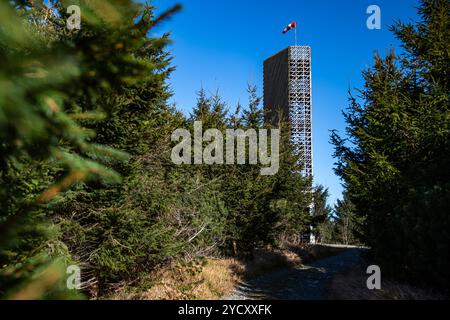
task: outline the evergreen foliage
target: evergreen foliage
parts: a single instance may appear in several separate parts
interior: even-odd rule
[[[338,200],[335,206],[334,211],[335,236],[337,242],[342,243],[346,245],[352,245],[359,244],[360,240],[363,236],[362,227],[364,223],[364,218],[356,214],[354,206],[345,192],[343,200]]]
[[[349,200],[354,206],[355,212],[363,218],[363,241],[371,247],[374,256],[380,263],[384,271],[405,279],[447,289],[450,284],[449,270],[450,266],[449,230],[450,226],[450,134],[449,74],[450,60],[450,3],[446,0],[422,0],[419,10],[422,19],[416,23],[396,23],[391,29],[403,45],[404,53],[398,56],[392,50],[384,58],[376,54],[374,66],[364,73],[365,85],[357,97],[350,96],[350,105],[345,114],[347,125],[348,140],[340,138],[335,131],[332,135],[332,141],[335,145],[337,161],[336,172],[343,178]]]
[[[273,176],[260,176],[260,165],[174,165],[170,158],[173,142],[169,139],[176,128],[192,128],[195,120],[202,120],[204,128],[216,128],[225,133],[226,128],[266,128],[255,87],[249,86],[249,104],[247,108],[239,107],[231,116],[218,93],[208,96],[202,89],[199,93],[198,104],[189,119],[168,104],[171,93],[167,80],[172,70],[170,54],[166,47],[170,40],[169,34],[153,37],[153,28],[180,8],[175,7],[158,17],[154,16],[154,8],[131,0],[81,1],[81,30],[67,30],[66,25],[68,1],[18,1],[0,2],[0,147],[0,297],[5,298],[78,298],[78,292],[66,290],[66,267],[74,263],[82,269],[82,292],[89,297],[101,296],[122,285],[133,281],[175,259],[192,259],[200,256],[231,254],[248,257],[256,246],[299,240],[299,235],[308,230],[309,222],[310,181],[301,177],[298,158],[290,142],[288,126],[281,123],[282,131],[280,170]]]

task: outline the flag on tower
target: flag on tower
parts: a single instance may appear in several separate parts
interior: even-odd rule
[[[284,29],[282,33],[284,34],[291,30],[292,29],[293,29],[297,28],[297,23],[295,22],[290,23],[285,29]]]

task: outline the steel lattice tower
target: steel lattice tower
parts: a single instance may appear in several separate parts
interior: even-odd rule
[[[278,122],[278,115],[281,111],[282,116],[287,118],[291,125],[292,139],[300,154],[304,163],[303,174],[307,177],[312,177],[313,173],[312,128],[312,96],[311,73],[311,48],[308,46],[291,46],[264,61],[264,106],[267,120],[276,125]]]

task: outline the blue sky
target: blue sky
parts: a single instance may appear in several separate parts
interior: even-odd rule
[[[336,129],[343,133],[345,126],[341,112],[347,105],[348,88],[357,88],[363,85],[361,71],[372,65],[373,55],[376,50],[383,54],[391,47],[399,49],[399,44],[387,28],[395,20],[406,21],[417,18],[418,0],[286,0],[282,1],[264,0],[179,0],[152,1],[160,12],[174,3],[183,4],[183,10],[158,28],[156,32],[171,31],[173,42],[171,48],[177,70],[172,74],[170,82],[174,95],[172,100],[185,114],[189,114],[196,102],[196,93],[201,87],[212,93],[218,89],[231,111],[239,101],[244,104],[248,101],[246,91],[247,83],[256,84],[262,96],[262,67],[264,59],[294,43],[294,32],[282,35],[281,31],[290,22],[297,21],[299,44],[312,46],[313,125],[314,165],[315,184],[321,184],[329,188],[331,205],[342,195],[341,181],[333,172],[333,148],[329,143],[329,130]],[[366,26],[366,21],[369,16],[366,12],[367,7],[374,4],[381,8],[382,30],[369,30]]]

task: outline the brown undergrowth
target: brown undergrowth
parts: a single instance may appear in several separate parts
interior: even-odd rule
[[[255,250],[252,258],[244,261],[230,258],[201,258],[190,261],[176,262],[169,264],[142,278],[139,283],[124,285],[117,289],[115,293],[107,298],[114,299],[178,300],[217,299],[230,294],[241,281],[261,275],[281,268],[298,265],[317,259],[340,252],[340,249],[315,246],[291,246],[284,249],[277,249],[267,248]]]

